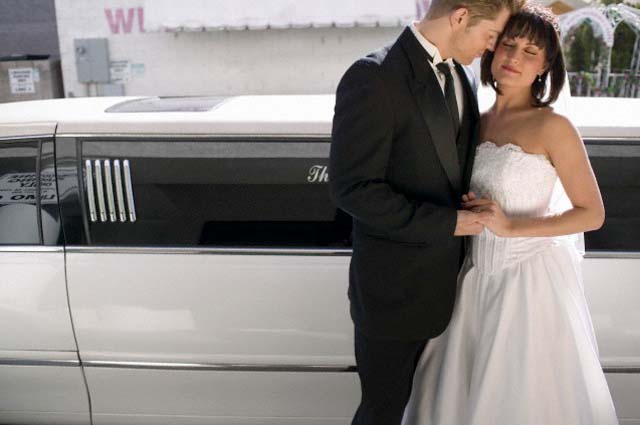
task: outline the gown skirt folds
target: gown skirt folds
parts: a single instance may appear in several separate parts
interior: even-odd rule
[[[486,229],[480,235],[474,236],[458,280],[458,294],[452,320],[444,333],[429,342],[420,359],[414,378],[412,394],[404,414],[403,425],[618,425],[616,414],[599,360],[596,340],[582,285],[581,255],[569,239],[548,237],[501,238]],[[487,141],[479,145],[471,185],[472,191],[497,201],[508,216],[541,216],[552,214],[551,201],[560,184],[555,169],[543,155],[530,154],[511,144],[499,146]]]

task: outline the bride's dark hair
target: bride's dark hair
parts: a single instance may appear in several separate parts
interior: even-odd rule
[[[533,106],[548,106],[557,99],[564,85],[566,72],[564,59],[561,48],[558,20],[550,9],[534,4],[526,4],[519,12],[511,16],[496,43],[497,47],[504,37],[513,38],[527,38],[537,46],[545,51],[546,68],[540,78],[535,80],[531,86],[531,93],[534,99]],[[481,58],[481,82],[492,87],[500,95],[501,93],[491,72],[491,66],[495,53],[487,50]],[[547,78],[550,78],[550,89],[545,101],[545,95]]]

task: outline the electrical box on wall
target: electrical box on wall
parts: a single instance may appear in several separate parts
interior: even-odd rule
[[[75,56],[78,81],[82,83],[108,83],[110,80],[109,65],[108,42],[107,38],[89,38],[85,39],[74,39]]]

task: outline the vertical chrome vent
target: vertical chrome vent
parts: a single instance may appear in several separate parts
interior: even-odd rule
[[[104,177],[106,182],[105,186],[107,194],[107,201],[109,217],[109,221],[113,222],[117,221],[115,205],[114,199],[114,195],[113,182],[111,170],[111,164],[109,160],[104,160]]]
[[[93,223],[97,221],[97,216],[95,200],[94,190],[92,165],[90,160],[86,160],[85,165],[85,184],[87,195],[90,215],[90,219]]]
[[[126,192],[128,209],[129,213],[129,218],[131,222],[136,222],[136,213],[134,200],[133,193],[132,181],[131,177],[130,164],[128,160],[123,161],[125,184],[125,188]]]
[[[112,166],[111,160],[85,160],[85,184],[91,222],[118,222],[136,221],[136,214],[130,165],[128,160],[122,160],[122,166],[120,160],[115,159]]]
[[[114,162],[114,171],[116,190],[116,195],[117,199],[118,207],[119,218],[121,222],[125,222],[127,220],[127,216],[125,207],[125,203],[123,194],[122,173],[120,164],[120,160],[116,159]]]
[[[104,182],[102,174],[102,169],[100,160],[95,160],[94,165],[95,182],[97,199],[98,199],[99,216],[101,222],[106,222],[107,218],[105,202],[104,195]]]

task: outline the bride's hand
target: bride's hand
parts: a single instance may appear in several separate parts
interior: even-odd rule
[[[473,192],[471,191],[466,194],[462,195],[462,202],[464,203],[475,200],[476,198],[476,194]]]
[[[512,220],[507,217],[500,206],[494,200],[483,198],[462,202],[463,208],[479,213],[478,222],[482,224],[498,236],[505,237],[509,237],[512,230]],[[463,201],[464,199],[466,195],[463,195]]]

